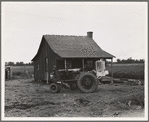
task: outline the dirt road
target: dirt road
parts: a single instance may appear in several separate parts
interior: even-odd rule
[[[144,104],[144,86],[138,86],[140,85],[132,86],[124,84],[100,84],[97,91],[93,93],[82,93],[78,90],[72,91],[68,89],[61,89],[63,90],[59,93],[55,94],[50,93],[49,87],[50,86],[43,83],[36,82],[31,80],[27,80],[19,79],[21,80],[17,80],[7,81],[5,83],[5,116],[8,117],[124,117],[124,116],[128,117],[134,115],[132,116],[138,117],[138,115],[134,112],[139,111],[140,111],[142,117],[144,114],[144,109],[143,111],[142,107]],[[132,115],[129,113],[133,113]],[[130,106],[128,104],[129,102]]]

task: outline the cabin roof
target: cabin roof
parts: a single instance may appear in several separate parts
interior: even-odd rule
[[[109,53],[108,53],[100,48],[94,40],[86,36],[70,36],[50,35],[44,35],[44,37],[53,51],[61,57],[64,58],[113,58],[114,56]]]
[[[60,35],[43,35],[43,36],[53,51],[62,58],[108,58],[110,59],[114,57],[113,55],[101,49],[98,45],[93,39],[88,37],[89,36],[76,36]],[[34,60],[35,56],[34,58],[31,60]]]

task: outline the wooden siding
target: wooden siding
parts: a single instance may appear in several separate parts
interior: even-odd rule
[[[53,51],[48,44],[44,38],[43,36],[42,41],[40,45],[40,47],[38,53],[38,54],[34,60],[34,79],[37,80],[45,80],[46,66],[45,68],[46,64],[46,58],[48,58],[48,71],[50,77],[50,74],[52,71],[53,66],[56,65],[56,61],[57,59],[61,59],[60,56],[59,56],[55,53]],[[39,63],[39,70],[37,69],[38,65]]]

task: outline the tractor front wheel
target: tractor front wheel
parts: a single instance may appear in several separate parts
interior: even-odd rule
[[[80,75],[80,76],[77,82],[77,85],[80,91],[85,93],[89,93],[93,92],[97,89],[98,85],[98,81],[95,75],[92,74],[88,72],[85,73]]]
[[[50,86],[50,91],[53,93],[59,93],[61,89],[61,84],[56,83],[52,83]]]

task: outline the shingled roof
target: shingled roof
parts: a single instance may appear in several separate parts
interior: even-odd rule
[[[89,36],[68,36],[52,35],[44,35],[44,37],[53,51],[61,57],[64,58],[113,58],[114,56],[101,49],[93,39],[88,37]]]
[[[43,38],[45,38],[45,39],[53,51],[62,58],[105,58],[110,59],[114,57],[116,57],[108,53],[100,48],[97,44],[92,38],[92,34],[90,38],[90,36],[76,36],[60,35],[44,35]],[[38,53],[37,53],[35,57],[32,60],[36,57]],[[39,53],[39,50],[38,51]]]

